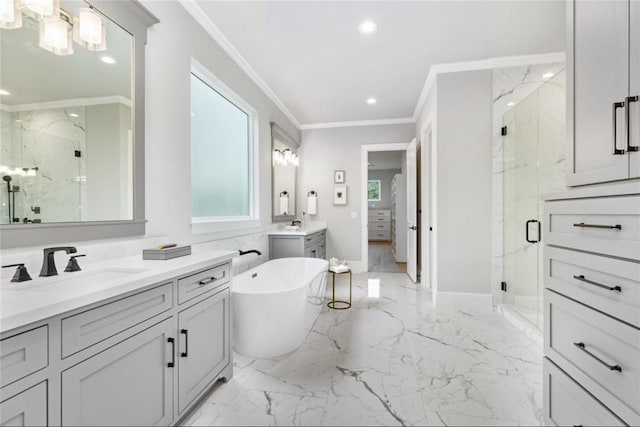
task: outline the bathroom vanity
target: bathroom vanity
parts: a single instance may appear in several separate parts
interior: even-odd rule
[[[305,257],[326,259],[326,225],[311,225],[295,230],[282,229],[269,232],[269,258],[273,259],[289,257]]]
[[[0,425],[173,425],[184,417],[192,406],[220,379],[227,381],[233,376],[230,321],[231,260],[238,252],[220,251],[203,251],[192,255],[165,261],[142,260],[141,256],[116,259],[88,266],[82,271],[20,283],[3,283],[0,289]]]

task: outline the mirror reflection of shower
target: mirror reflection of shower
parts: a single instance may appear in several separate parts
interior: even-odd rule
[[[7,190],[7,204],[8,208],[7,212],[8,218],[8,223],[12,223],[19,222],[19,220],[15,215],[15,193],[20,191],[20,186],[11,186],[12,177],[9,175],[4,175],[2,179],[6,182]]]

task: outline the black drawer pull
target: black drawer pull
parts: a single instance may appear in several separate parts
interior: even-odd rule
[[[582,342],[576,342],[578,343],[573,343],[574,345],[593,358],[609,369],[613,371],[623,372],[622,371],[622,369],[620,365],[611,365],[605,362],[601,359],[586,349],[586,345]]]
[[[223,271],[223,273],[221,277],[218,277],[212,276],[206,279],[204,279],[198,282],[200,287],[210,283],[221,279],[225,277],[226,273],[226,271]]]
[[[172,356],[172,361],[167,364],[167,367],[172,368],[175,366],[175,342],[174,338],[168,338],[166,342],[171,343],[171,348],[172,348],[171,352]]]
[[[181,329],[180,333],[185,335],[185,351],[181,353],[181,357],[185,358],[188,357],[188,330],[186,329]]]
[[[586,279],[584,275],[574,275],[573,278],[582,282],[590,284],[607,290],[621,292],[621,287],[619,286],[615,286],[611,287],[603,284]]]
[[[612,225],[600,225],[590,224],[580,223],[577,223],[573,224],[574,227],[587,228],[612,229],[622,230],[622,227],[620,224]]]

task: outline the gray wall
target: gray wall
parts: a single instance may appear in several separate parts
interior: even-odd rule
[[[402,172],[400,169],[386,169],[382,170],[369,170],[368,177],[369,180],[381,180],[381,200],[377,202],[368,202],[369,209],[391,209],[391,182],[394,176]]]
[[[437,183],[437,258],[438,292],[491,293],[491,143],[492,70],[443,74],[439,75],[437,81],[437,139],[436,143]]]
[[[271,137],[270,122],[274,121],[295,138],[300,134],[295,127],[239,67],[188,13],[178,2],[143,0],[143,4],[160,19],[160,23],[149,28],[146,52],[147,91],[146,178],[146,189],[147,235],[166,234],[174,241],[191,241],[190,134],[190,74],[192,56],[259,112],[259,211],[262,224],[271,223]]]
[[[301,161],[299,172],[298,198],[305,206],[307,191],[318,190],[318,214],[306,220],[328,221],[327,239],[327,256],[357,261],[361,259],[361,213],[362,209],[361,180],[361,146],[369,144],[410,142],[415,136],[415,128],[413,124],[400,125],[362,126],[354,127],[306,130],[302,131]],[[345,170],[346,184],[348,188],[348,204],[344,206],[333,206],[333,170]]]

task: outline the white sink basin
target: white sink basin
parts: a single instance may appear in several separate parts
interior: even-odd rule
[[[47,293],[52,292],[59,293],[63,293],[69,290],[74,289],[84,294],[86,289],[87,292],[102,288],[107,284],[119,279],[148,271],[144,269],[118,268],[103,268],[98,270],[88,271],[83,271],[70,273],[60,272],[58,276],[48,277],[33,277],[33,281],[21,282],[17,283],[11,282],[3,285],[2,292],[21,292]]]

